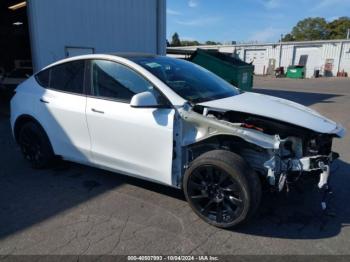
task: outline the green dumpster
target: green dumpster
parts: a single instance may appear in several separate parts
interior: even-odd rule
[[[287,77],[290,78],[297,79],[301,79],[305,77],[305,67],[303,66],[289,66],[287,70]]]
[[[221,53],[217,51],[205,50],[198,49],[197,51],[193,53],[189,59],[192,62],[199,65],[216,74],[228,82],[242,90],[247,91],[252,91],[253,84],[253,80],[254,66],[250,64],[246,63],[227,54]]]

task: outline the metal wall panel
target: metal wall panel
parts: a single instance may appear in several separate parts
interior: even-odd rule
[[[281,66],[285,68],[293,64],[294,52],[294,46],[292,45],[283,45],[282,49]]]
[[[350,43],[344,43],[342,52],[340,66],[339,65],[339,70],[340,72],[344,70],[344,71],[348,73],[349,77],[350,75]]]
[[[28,7],[33,58],[33,62],[35,69],[39,69],[53,62],[66,57],[65,51],[67,47],[88,48],[93,48],[96,53],[136,52],[165,54],[166,42],[165,24],[166,8],[165,0],[53,0],[29,0]]]
[[[334,43],[330,44],[324,44],[322,50],[322,58],[323,68],[327,60],[332,60],[333,62],[333,66],[332,73],[335,77],[336,73],[337,75],[339,62],[341,47],[341,43]],[[324,69],[320,70],[323,71],[323,70]]]
[[[227,46],[223,46],[221,47],[220,45],[219,50],[220,52],[225,53],[229,53],[233,54],[235,49],[235,48],[231,46],[225,47]]]

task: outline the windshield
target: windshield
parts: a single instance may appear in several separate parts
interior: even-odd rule
[[[194,103],[200,103],[220,99],[237,95],[239,93],[238,89],[219,77],[203,68],[197,65],[187,61],[166,57],[133,57],[131,60],[137,63],[156,76],[170,87],[174,91],[183,98]]]

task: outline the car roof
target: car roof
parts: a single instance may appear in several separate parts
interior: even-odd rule
[[[154,58],[159,57],[159,55],[144,53],[131,53],[125,52],[123,53],[116,53],[96,54],[92,54],[76,56],[60,60],[47,66],[40,70],[41,71],[52,67],[58,65],[69,62],[77,61],[81,60],[98,59],[110,59],[119,58],[124,59],[131,60],[134,58]]]
[[[154,58],[159,56],[160,55],[156,55],[147,53],[113,53],[112,55],[119,57],[128,58]]]

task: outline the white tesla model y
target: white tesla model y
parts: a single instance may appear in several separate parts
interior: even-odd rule
[[[261,195],[261,182],[278,191],[284,190],[286,182],[295,182],[302,176],[319,176],[317,186],[322,192],[327,190],[331,163],[339,156],[332,152],[332,139],[344,137],[345,131],[342,126],[322,116],[315,111],[293,102],[269,96],[252,93],[243,93],[212,73],[192,63],[167,57],[147,55],[88,55],[63,60],[45,68],[18,86],[11,102],[11,122],[14,136],[24,155],[31,163],[34,168],[47,168],[55,157],[149,180],[182,189],[190,205],[196,214],[210,224],[225,228],[237,225],[251,217],[258,208]]]

